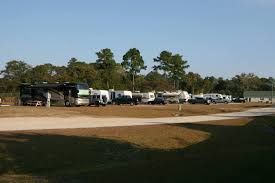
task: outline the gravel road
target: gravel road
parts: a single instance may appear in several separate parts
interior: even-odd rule
[[[4,118],[0,118],[0,131],[11,131],[32,130],[55,129],[63,129],[86,128],[111,127],[125,126],[148,125],[170,124],[181,123],[194,123],[199,122],[220,120],[235,119],[246,117],[252,117],[259,116],[270,115],[275,113],[275,108],[259,108],[253,109],[243,112],[239,112],[218,114],[195,116],[181,117],[159,118],[100,118],[80,116],[81,117],[70,117],[66,118],[54,117],[39,117],[41,118],[33,117],[26,117]]]

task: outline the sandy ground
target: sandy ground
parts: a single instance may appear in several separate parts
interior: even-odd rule
[[[231,119],[235,119],[259,116],[270,115],[275,113],[275,108],[263,108],[251,109],[247,111],[239,112],[227,113],[206,115],[192,116],[183,117],[155,118],[122,118],[118,117],[108,118],[99,118],[84,116],[64,118],[65,117],[45,117],[41,118],[33,117],[25,117],[3,118],[0,119],[0,131],[40,130],[45,129],[68,129],[87,128],[110,127],[127,126],[150,125],[170,124],[185,123],[192,123],[208,121],[227,120]]]
[[[189,104],[182,105],[182,111],[178,111],[178,105],[148,105],[128,106],[130,105],[112,106],[112,105],[105,107],[73,107],[69,108],[63,107],[52,107],[48,109],[44,107],[27,107],[23,106],[17,107],[0,107],[0,118],[5,117],[65,117],[63,118],[72,117],[78,117],[80,116],[105,118],[110,117],[151,118],[172,117],[187,116],[192,116],[212,114],[245,111],[250,109],[257,108],[269,107],[270,105],[263,104],[257,103],[250,103],[246,104],[233,104],[225,105],[227,104],[211,105],[187,105]]]

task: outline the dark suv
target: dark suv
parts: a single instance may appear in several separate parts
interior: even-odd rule
[[[122,96],[118,98],[113,99],[112,103],[113,101],[113,105],[114,104],[120,105],[123,104],[138,105],[138,99],[136,98],[132,98],[129,96],[125,96],[127,95],[123,96]]]
[[[210,105],[211,104],[211,100],[208,98],[199,97],[195,97],[195,98],[190,99],[187,101],[191,104],[205,104]]]
[[[160,104],[164,105],[167,104],[167,103],[163,97],[157,97],[153,100],[155,101],[151,101],[147,103],[149,104]]]

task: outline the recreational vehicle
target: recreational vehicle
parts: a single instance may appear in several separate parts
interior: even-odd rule
[[[178,90],[180,91],[172,92],[159,92],[157,95],[157,97],[162,97],[169,103],[184,103],[186,102],[191,98],[189,94],[187,93],[189,92]]]
[[[109,101],[110,100],[109,97],[109,92],[106,90],[93,90],[91,87],[90,89],[90,95],[91,93],[90,101],[90,105],[99,105],[97,106],[101,105],[105,106]]]
[[[20,87],[20,98],[21,104],[26,105],[31,102],[34,101],[41,101],[43,105],[46,105],[48,99],[49,100],[51,105],[71,106],[75,106],[88,105],[89,101],[90,93],[88,85],[85,83],[58,83],[50,84],[44,83],[46,84],[22,84]]]
[[[111,102],[115,99],[123,96],[130,96],[131,99],[132,97],[132,93],[131,91],[123,90],[115,90],[111,89],[107,92],[109,92],[109,102]]]
[[[224,100],[229,101],[227,102],[232,102],[232,96],[230,95],[222,95]]]
[[[155,95],[154,92],[149,92],[143,93],[135,92],[137,93],[132,93],[132,95],[135,99],[136,97],[140,103],[148,104],[152,103],[155,99]]]

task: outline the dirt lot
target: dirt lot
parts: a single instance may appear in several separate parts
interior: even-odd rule
[[[145,118],[166,117],[185,116],[200,115],[220,113],[234,112],[243,111],[254,108],[263,107],[267,107],[271,105],[257,103],[257,104],[249,103],[251,104],[235,104],[207,105],[190,105],[188,104],[182,105],[182,110],[180,113],[178,110],[178,105],[165,105],[167,106],[157,105],[153,106],[149,105],[127,106],[129,105],[121,106],[92,107],[73,107],[69,108],[63,107],[52,107],[48,109],[44,107],[6,107],[0,107],[0,118],[3,117],[47,117],[52,116],[59,117],[82,116],[105,117],[128,117]]]
[[[275,146],[274,125],[275,116],[262,117],[191,124],[122,127],[110,128],[84,129],[27,131],[23,132],[0,132],[0,182],[33,183],[40,182],[44,183],[97,182],[201,182],[268,182],[273,178]]]

